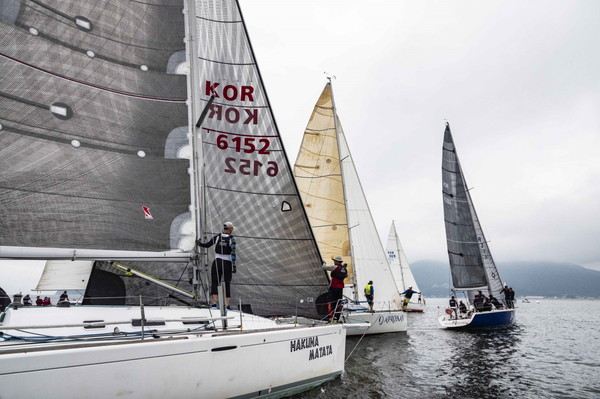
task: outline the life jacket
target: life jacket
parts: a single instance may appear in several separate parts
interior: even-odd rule
[[[230,255],[233,250],[234,242],[233,236],[227,234],[221,233],[216,243],[215,250],[216,254],[226,255]]]
[[[331,287],[334,288],[344,288],[344,279],[347,277],[348,273],[346,267],[342,266],[337,266],[331,273]]]
[[[364,291],[365,295],[372,296],[373,294],[373,285],[369,284],[367,284],[364,289]]]
[[[339,266],[338,266],[331,272],[331,276],[338,279],[343,280],[348,276],[347,268],[345,266],[341,265]]]

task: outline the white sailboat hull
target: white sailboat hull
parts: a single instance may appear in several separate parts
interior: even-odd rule
[[[347,335],[349,336],[378,334],[398,332],[406,332],[408,328],[407,315],[405,311],[398,310],[392,311],[376,311],[372,313],[367,311],[361,311],[351,312],[344,315],[344,322],[352,325],[347,328]],[[359,324],[365,324],[364,328]]]
[[[203,397],[209,398],[260,397],[276,398],[304,391],[342,374],[344,365],[346,332],[340,323],[313,327],[282,327],[245,331],[207,331],[195,333],[162,334],[157,338],[127,340],[123,338],[74,342],[23,344],[0,344],[0,397],[13,398],[111,398],[115,397],[134,398],[180,398]]]

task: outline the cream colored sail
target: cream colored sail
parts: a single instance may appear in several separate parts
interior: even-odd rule
[[[357,300],[364,300],[363,289],[369,280],[374,280],[376,309],[400,309],[400,296],[370,211],[338,117],[336,115],[331,83],[327,83],[314,109],[307,127],[295,166],[295,176],[317,240],[321,251],[326,260],[332,256],[341,255],[351,267],[347,283],[353,283],[355,288],[346,294]]]
[[[294,168],[294,174],[321,253],[327,263],[332,265],[331,258],[340,255],[348,265],[349,276],[353,275],[350,243],[338,145],[332,99],[331,86],[328,82],[315,106],[305,131],[301,147]],[[347,282],[351,282],[350,277]]]

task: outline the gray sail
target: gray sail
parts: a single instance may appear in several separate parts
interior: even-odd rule
[[[498,296],[502,287],[498,272],[493,260],[470,196],[456,151],[449,125],[447,123],[444,135],[442,162],[442,187],[446,236],[453,286],[457,290],[479,290]]]
[[[260,314],[288,314],[296,312],[310,316],[316,316],[314,301],[319,294],[327,290],[328,280],[321,268],[322,261],[299,195],[248,37],[238,3],[233,0],[218,1],[205,0],[197,2],[195,27],[198,40],[197,69],[199,73],[196,96],[205,103],[214,94],[215,99],[199,132],[202,142],[205,205],[205,241],[220,232],[224,221],[234,222],[237,241],[237,270],[232,283],[232,304],[250,304],[254,312]]]
[[[182,249],[186,240],[182,227],[190,218],[190,159],[181,156],[181,149],[188,145],[188,122],[186,76],[177,74],[184,52],[184,23],[182,0],[154,0],[150,2],[81,0],[76,2],[3,0],[0,7],[0,255],[10,253],[9,248],[35,248],[39,257],[50,257],[51,251],[44,248],[58,248],[162,252]]]

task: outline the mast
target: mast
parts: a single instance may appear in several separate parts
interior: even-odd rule
[[[214,97],[209,100],[200,117],[199,115],[199,106],[201,102],[195,89],[200,86],[195,54],[196,42],[195,0],[187,0],[184,4],[186,38],[186,56],[188,64],[188,105],[189,124],[192,148],[192,174],[191,179],[193,218],[197,239],[203,239],[205,218],[203,214],[204,210],[204,175],[201,170],[203,163],[202,148],[201,140],[198,141],[199,129]],[[206,270],[202,265],[206,259],[207,252],[203,247],[198,254],[197,246],[194,245],[196,256],[193,262],[194,268],[193,286],[197,301],[200,296],[200,283],[207,284],[208,277]],[[203,287],[204,294],[207,295],[207,288]],[[202,278],[199,277],[202,272]]]
[[[331,77],[327,77],[330,86],[334,124],[336,138],[338,150],[338,156],[340,164],[340,170],[342,185],[344,196],[344,205],[346,217],[346,220],[350,245],[350,254],[352,261],[352,279],[354,299],[355,301],[359,301],[356,273],[356,263],[354,260],[354,245],[352,237],[352,226],[349,225],[348,198],[347,188],[345,183],[343,161],[340,150],[340,139],[337,112],[331,80]]]

